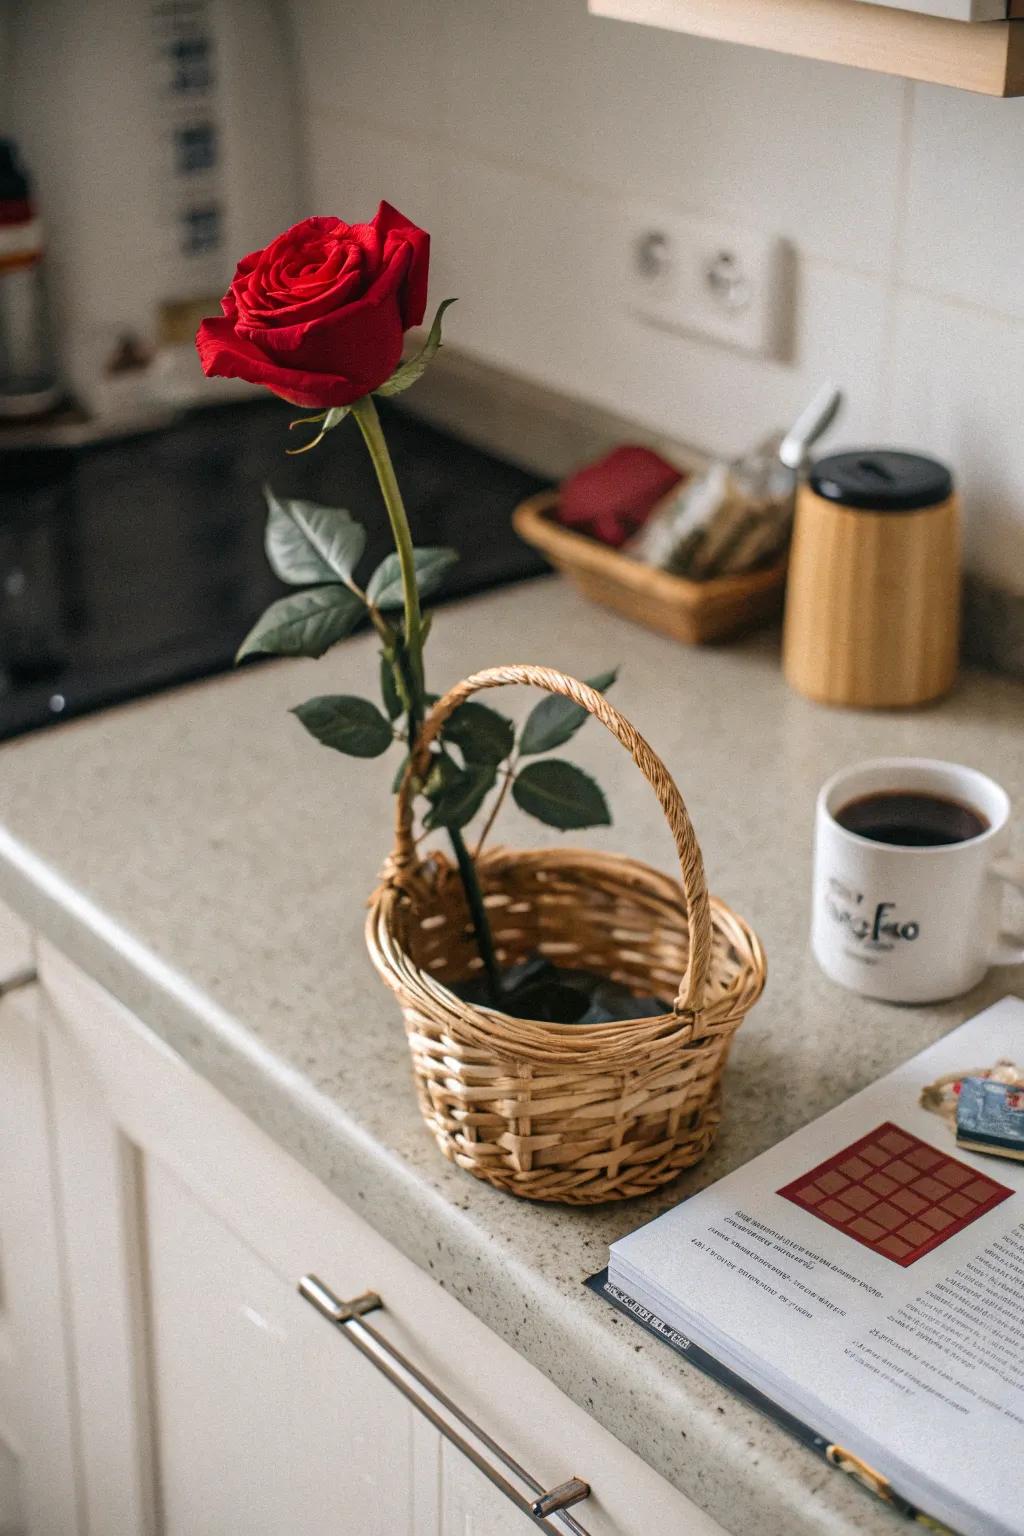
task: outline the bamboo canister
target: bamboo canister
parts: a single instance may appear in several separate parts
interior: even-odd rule
[[[960,619],[960,535],[958,502],[948,470],[935,461],[905,453],[868,451],[837,455],[819,462],[798,495],[784,623],[783,662],[786,679],[797,692],[817,701],[841,706],[889,708],[917,705],[941,696],[952,686],[957,671]]]

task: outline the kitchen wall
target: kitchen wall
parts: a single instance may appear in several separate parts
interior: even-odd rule
[[[835,441],[878,440],[933,450],[956,466],[965,491],[970,563],[981,574],[1024,594],[1024,238],[1024,100],[1006,102],[588,17],[583,0],[294,0],[314,208],[352,218],[369,216],[383,195],[430,228],[435,240],[432,297],[461,296],[446,325],[450,341],[503,368],[586,399],[707,449],[733,454],[791,416],[826,376],[848,388],[849,406]],[[619,300],[623,218],[634,203],[717,217],[783,237],[792,245],[795,269],[793,344],[787,361],[764,360],[639,326]]]
[[[10,0],[0,0],[0,135],[7,136],[13,132],[13,118],[10,83],[11,78],[12,16],[10,8]]]

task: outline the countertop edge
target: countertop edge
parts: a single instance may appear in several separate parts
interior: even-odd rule
[[[622,1385],[609,1358],[610,1329],[630,1330],[630,1325],[580,1284],[580,1311],[567,1314],[563,1300],[505,1250],[498,1251],[446,1196],[366,1132],[298,1072],[261,1046],[245,1026],[111,918],[0,825],[0,898],[35,931],[132,1011],[148,1029],[320,1182],[541,1372],[571,1400],[710,1516],[739,1534],[753,1521],[764,1530],[771,1524],[788,1536],[851,1536],[893,1529],[883,1509],[845,1479],[796,1446],[783,1431],[724,1388],[713,1388],[706,1402],[689,1389],[695,1369],[667,1356],[655,1377],[649,1406],[632,1400],[628,1417],[621,1412]],[[488,1304],[495,1286],[508,1290],[510,1270],[518,1271],[524,1317],[514,1331],[499,1307]],[[665,1420],[658,1408],[684,1419],[687,1454],[681,1465],[662,1453]],[[450,1269],[465,1265],[471,1248],[476,1284],[464,1288],[444,1263],[445,1245],[438,1233],[457,1244]],[[757,1440],[777,1437],[781,1460],[767,1471]],[[386,1179],[390,1221],[381,1221],[375,1194]],[[569,1381],[552,1364],[564,1355],[574,1360]],[[424,1200],[429,1201],[437,1221],[423,1222]],[[296,1131],[296,1106],[301,1110],[302,1135]],[[827,1486],[827,1502],[814,1497]]]

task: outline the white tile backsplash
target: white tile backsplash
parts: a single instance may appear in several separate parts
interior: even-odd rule
[[[1024,593],[1024,433],[1021,426],[1021,403],[1024,399],[1024,322],[1010,322],[997,316],[914,293],[901,293],[896,309],[892,351],[894,360],[887,417],[887,433],[896,443],[927,449],[956,467],[963,494],[967,556],[972,568],[998,584]]]
[[[367,220],[374,214],[380,201],[387,200],[432,233],[431,285],[434,290],[446,254],[439,216],[439,155],[431,142],[376,129],[358,120],[350,120],[336,109],[312,110],[308,117],[311,205],[317,212],[336,214],[352,223]]]
[[[364,125],[314,113],[315,189],[324,206],[365,217],[382,194],[431,227],[433,246],[431,303],[454,294],[461,301],[446,322],[446,335],[459,346],[519,374],[592,401],[706,450],[734,454],[791,420],[825,376],[850,380],[843,431],[854,438],[875,438],[883,425],[877,394],[886,317],[886,288],[877,278],[809,259],[800,268],[792,360],[773,364],[718,345],[642,326],[617,301],[619,242],[615,236],[623,205],[609,194],[537,179],[528,171],[466,157],[454,160]]]
[[[876,386],[886,317],[886,289],[875,279],[810,261],[801,270],[794,362],[769,362],[711,343],[637,326],[628,314],[613,310],[599,332],[601,349],[590,376],[590,393],[598,402],[710,452],[731,456],[755,445],[771,431],[788,426],[825,378],[849,380],[841,435],[852,440],[876,438],[881,420]],[[842,355],[836,346],[842,337]]]
[[[461,303],[451,314],[451,338],[485,357],[495,357],[510,369],[575,394],[581,376],[593,378],[606,366],[601,296],[609,291],[612,252],[604,231],[615,207],[593,194],[534,181],[524,173],[485,164],[449,166],[443,178],[441,229],[450,248],[450,282]],[[524,231],[524,212],[529,209],[529,229]]]
[[[790,238],[806,253],[877,274],[889,271],[896,228],[897,184],[892,170],[899,156],[903,83],[891,78],[587,16],[578,11],[583,32],[577,45],[602,59],[604,91],[591,99],[600,138],[600,176],[617,189],[710,212]]]
[[[304,71],[309,108],[324,114],[359,115],[388,129],[408,130],[425,139],[436,134],[446,87],[441,74],[440,46],[444,8],[414,0],[294,0],[292,11],[295,18],[300,64]]]
[[[590,17],[583,0],[446,0],[422,9],[395,0],[383,10],[402,12],[397,26],[374,0],[349,0],[345,7],[344,56],[360,61],[352,90],[339,91],[323,24],[313,30],[310,84],[312,100],[384,127],[414,127],[419,135],[439,112],[442,137],[450,151],[526,168],[553,180],[720,214],[794,238],[810,253],[874,272],[887,271],[892,260],[898,190],[892,172],[900,148],[901,81]],[[841,190],[835,182],[837,157],[846,166]],[[320,0],[312,9],[327,12],[332,0]]]
[[[907,209],[898,275],[909,285],[934,294],[952,297],[1008,315],[1024,318],[1024,98],[1004,101],[938,87],[918,86],[915,91],[907,182]]]
[[[1024,395],[1024,101],[1004,102],[590,17],[582,0],[293,0],[303,57],[313,178],[319,209],[364,218],[385,195],[430,228],[434,238],[433,299],[459,294],[448,328],[451,340],[490,361],[715,451],[734,452],[788,419],[824,377],[844,385],[849,401],[834,441],[895,441],[949,457],[965,491],[972,563],[1024,591],[1024,442],[1013,409]],[[796,255],[795,345],[787,361],[750,358],[698,339],[654,331],[624,313],[614,263],[626,210],[639,202],[726,220],[787,239]]]

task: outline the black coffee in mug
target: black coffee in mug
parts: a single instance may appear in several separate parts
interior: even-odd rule
[[[848,831],[875,842],[906,847],[929,847],[956,844],[975,838],[988,829],[989,823],[978,811],[963,802],[922,791],[892,790],[876,792],[853,799],[835,813],[835,820]]]

